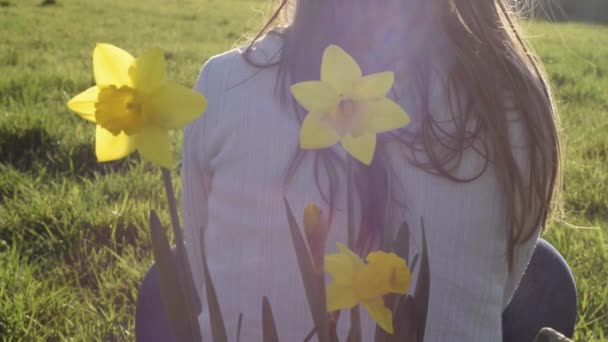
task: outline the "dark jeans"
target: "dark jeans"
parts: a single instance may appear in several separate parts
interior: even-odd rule
[[[531,342],[542,327],[550,327],[569,337],[573,335],[577,311],[577,294],[573,276],[566,262],[556,249],[542,238],[538,243],[532,257],[531,262],[516,292],[512,301],[503,313],[503,342]],[[144,342],[157,341],[172,341],[171,330],[163,311],[157,272],[156,267],[152,266],[142,281],[138,296],[136,312],[136,340]]]

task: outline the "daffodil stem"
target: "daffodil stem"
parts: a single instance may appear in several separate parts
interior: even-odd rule
[[[180,254],[186,251],[183,245],[183,235],[181,230],[177,208],[176,199],[171,178],[171,171],[165,168],[162,168],[162,172],[163,180],[167,197],[169,208],[171,218],[172,228],[174,235],[177,250]]]
[[[349,156],[347,156],[346,170],[347,174],[347,212],[348,246],[350,250],[355,250],[355,228],[354,224],[353,199],[353,167],[352,158]]]
[[[183,236],[179,220],[176,198],[172,182],[170,169],[162,168],[162,175],[168,202],[174,236],[178,259],[178,261],[181,267],[178,267],[180,284],[185,297],[187,298],[185,310],[189,311],[190,325],[193,335],[200,341],[200,331],[198,323],[198,310],[196,309],[198,300],[190,267],[185,248]]]
[[[356,229],[354,219],[354,188],[353,175],[354,169],[351,156],[347,156],[346,168],[347,176],[347,216],[348,238],[348,245],[351,250],[356,250]],[[351,325],[348,337],[346,342],[361,342],[361,325],[359,307],[357,306],[351,309]]]

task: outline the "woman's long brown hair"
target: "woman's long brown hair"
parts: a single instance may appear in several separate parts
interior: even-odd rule
[[[512,267],[516,246],[530,239],[540,226],[544,226],[555,201],[555,196],[561,185],[561,157],[558,119],[550,88],[539,62],[532,54],[519,32],[516,10],[509,6],[508,0],[402,0],[417,5],[410,8],[428,9],[421,14],[429,24],[418,32],[424,42],[441,36],[452,60],[446,71],[446,85],[454,127],[448,133],[434,118],[429,91],[432,68],[428,61],[435,50],[419,48],[409,61],[416,84],[417,94],[421,100],[417,110],[422,120],[417,133],[396,133],[384,138],[401,142],[405,148],[424,153],[424,158],[411,157],[419,153],[403,155],[412,163],[430,173],[459,182],[475,181],[491,164],[504,190],[508,227],[506,235],[508,265]],[[271,18],[242,54],[251,65],[261,68],[279,65],[277,88],[283,102],[295,105],[288,90],[290,83],[317,78],[323,49],[336,40],[331,2],[336,0],[281,0]],[[390,175],[395,172],[383,156],[383,139],[378,143],[378,154],[369,168],[359,168],[355,174],[362,210],[359,248],[361,252],[368,250],[381,239],[385,215],[394,205]],[[342,165],[332,151],[314,151],[317,183],[330,208],[335,209],[337,170]],[[256,64],[250,55],[252,45],[266,33],[280,34],[284,41],[280,60],[274,64]],[[475,148],[487,161],[477,175],[461,179],[454,174],[454,167],[467,148]],[[523,169],[518,163],[508,129],[512,112],[518,113],[517,119],[523,123],[523,141],[528,147]],[[300,150],[295,153],[286,178],[293,173],[300,163],[305,152]],[[296,118],[301,121],[306,113],[296,106]],[[330,180],[322,185],[320,181],[323,171]]]

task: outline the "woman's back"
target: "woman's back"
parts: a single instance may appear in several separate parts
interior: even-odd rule
[[[282,106],[275,92],[279,66],[256,68],[246,61],[238,49],[213,58],[205,65],[195,87],[208,98],[209,104],[206,114],[187,128],[184,141],[183,178],[183,199],[186,242],[193,273],[201,295],[204,300],[199,246],[201,225],[205,225],[206,253],[229,333],[235,334],[239,314],[243,312],[242,341],[261,341],[261,305],[263,296],[267,296],[274,311],[281,341],[301,341],[313,328],[284,211],[283,196],[288,199],[298,217],[302,217],[304,207],[312,201],[320,205],[325,213],[329,211],[317,185],[328,186],[328,180],[322,173],[317,184],[315,158],[306,154],[285,188],[285,176],[298,145],[299,125],[290,106]],[[512,296],[529,260],[536,238],[516,248],[512,272],[507,268],[507,219],[504,193],[493,165],[471,146],[465,150],[454,172],[458,177],[472,177],[488,166],[480,177],[470,182],[456,182],[428,172],[410,163],[401,144],[387,140],[385,152],[392,171],[391,188],[396,201],[403,204],[387,221],[395,226],[405,220],[409,223],[412,235],[410,250],[415,253],[420,250],[420,218],[424,219],[428,239],[431,283],[429,310],[426,334],[426,341],[497,341],[501,339],[501,313]],[[335,243],[347,241],[343,204],[345,200],[343,191],[337,191],[337,208],[327,244],[327,253],[335,252]],[[279,57],[283,42],[279,35],[267,35],[255,44],[251,56],[263,64]],[[438,85],[431,97],[438,113],[445,106],[443,125],[450,125],[446,94]],[[363,314],[364,341],[371,341],[375,324]],[[210,340],[207,310],[203,310],[201,321],[205,340]],[[520,141],[518,120],[513,120],[510,132],[512,140]],[[343,314],[338,325],[341,338],[345,338],[348,316]],[[513,151],[524,167],[525,145]],[[344,189],[344,176],[338,172],[338,189]],[[409,129],[417,129],[419,123],[415,117]],[[344,159],[345,154],[339,147],[334,151]],[[408,109],[407,98],[402,105]]]

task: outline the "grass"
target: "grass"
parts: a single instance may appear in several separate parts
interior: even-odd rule
[[[527,28],[527,33],[537,52],[545,64],[558,97],[565,142],[565,179],[563,199],[566,212],[565,223],[555,224],[545,235],[563,254],[574,271],[579,292],[579,316],[575,338],[580,341],[603,341],[608,339],[608,288],[604,285],[608,275],[607,231],[608,227],[608,136],[605,132],[608,128],[608,26],[592,25],[577,23],[561,24],[535,23]],[[600,229],[573,229],[569,224],[590,227],[599,227]]]
[[[249,28],[259,26],[263,17],[255,10],[264,8],[262,1],[228,0],[162,0],[104,1],[60,0],[54,5],[39,6],[40,0],[2,1],[0,8],[0,32],[8,32],[0,37],[0,198],[0,334],[5,341],[37,340],[114,341],[133,340],[135,303],[138,285],[152,260],[146,217],[150,209],[159,209],[165,223],[169,223],[158,172],[134,156],[124,161],[101,165],[96,162],[92,147],[93,127],[68,111],[65,104],[68,99],[93,83],[90,55],[95,42],[110,42],[137,54],[154,45],[167,50],[170,78],[191,86],[203,62],[212,55],[232,47]],[[581,24],[550,24],[537,22],[526,25],[527,34],[546,65],[557,91],[566,139],[565,222],[554,223],[545,235],[565,256],[577,277],[580,299],[577,341],[602,341],[608,336],[608,259],[606,231],[608,224],[608,87],[608,26]],[[598,229],[573,229],[571,225],[602,228]],[[181,138],[175,135],[179,147]]]

